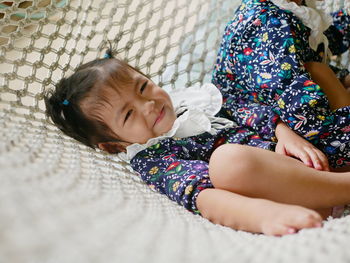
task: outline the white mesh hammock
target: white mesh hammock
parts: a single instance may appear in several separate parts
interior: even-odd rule
[[[124,164],[114,156],[92,151],[61,134],[44,116],[43,92],[82,63],[102,56],[107,46],[107,40],[111,40],[119,56],[151,76],[154,81],[166,88],[191,85],[210,81],[210,75],[225,23],[229,21],[238,2],[230,0],[119,0],[115,1],[87,0],[35,0],[31,1],[0,1],[0,157],[0,262],[273,262],[350,262],[350,217],[326,221],[322,229],[301,230],[298,234],[278,238],[238,231],[211,223],[202,217],[193,215],[164,196],[153,192]],[[350,6],[350,2],[325,0],[319,7],[331,11]],[[348,55],[335,61],[348,67]]]

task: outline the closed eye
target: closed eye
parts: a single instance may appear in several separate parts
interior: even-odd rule
[[[140,91],[142,94],[145,89],[146,89],[148,82],[147,80],[145,83],[144,82],[140,89]]]
[[[124,121],[124,123],[127,121],[133,111],[134,110],[129,110],[126,115]]]

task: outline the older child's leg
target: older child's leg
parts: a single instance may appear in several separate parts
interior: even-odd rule
[[[278,202],[304,206],[310,208],[317,209],[330,208],[334,206],[350,203],[350,173],[335,173],[323,171],[319,171],[308,167],[299,161],[292,158],[261,149],[248,146],[230,144],[226,144],[217,148],[212,155],[209,164],[209,175],[214,186],[217,188],[223,189],[247,196],[267,199]]]

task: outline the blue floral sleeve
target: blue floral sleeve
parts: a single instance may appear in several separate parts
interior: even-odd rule
[[[208,162],[201,160],[190,160],[188,156],[196,156],[200,153],[192,152],[191,148],[187,146],[183,146],[172,139],[168,139],[164,142],[158,143],[137,154],[131,161],[131,165],[134,170],[139,173],[141,177],[149,186],[152,189],[166,195],[172,200],[183,206],[188,210],[195,214],[200,214],[196,204],[196,199],[201,190],[208,188],[214,188],[209,179],[208,168]]]
[[[277,122],[279,118],[278,114],[275,113],[272,106],[264,105],[260,103],[251,102],[243,99],[244,98],[236,98],[233,96],[226,96],[220,113],[226,117],[233,120],[239,125],[245,127],[250,127],[260,135],[262,139],[267,140],[275,140],[275,130]]]

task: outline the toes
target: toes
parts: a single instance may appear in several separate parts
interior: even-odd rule
[[[322,225],[322,217],[316,212],[312,210],[309,210],[308,213],[306,213],[297,217],[295,217],[292,223],[290,226],[295,228],[298,230],[299,230],[303,228],[308,228],[321,227]]]
[[[307,212],[293,218],[292,220],[285,224],[277,225],[276,226],[272,231],[272,235],[279,236],[298,233],[297,232],[300,230],[306,228],[310,228],[321,227],[322,225],[322,217],[316,212],[312,210],[307,209],[306,208]]]
[[[322,217],[316,211],[298,206],[289,205],[287,209],[283,209],[283,211],[266,221],[262,223],[262,232],[267,235],[280,236],[297,233],[301,229],[307,228],[322,227]]]
[[[277,224],[275,225],[269,229],[267,229],[264,231],[263,231],[265,235],[274,236],[281,236],[291,234],[293,234],[297,232],[297,230],[296,228],[281,224]]]
[[[317,212],[311,211],[313,212],[308,214],[303,218],[300,219],[304,222],[304,226],[307,227],[320,227],[322,224],[322,218]]]

